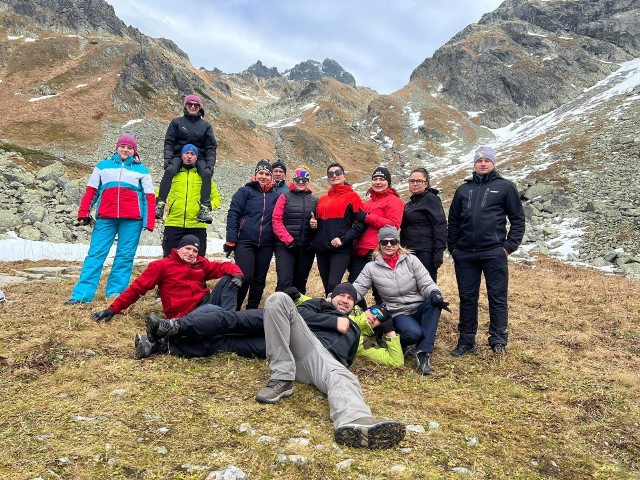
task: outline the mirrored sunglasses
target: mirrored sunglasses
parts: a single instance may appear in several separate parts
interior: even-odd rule
[[[309,178],[303,177],[294,177],[293,180],[296,183],[305,183],[309,182]]]
[[[395,246],[399,244],[398,240],[394,239],[384,239],[379,242],[381,246],[390,246],[388,245]]]
[[[340,169],[335,169],[337,170],[329,171],[327,172],[327,176],[328,178],[337,177],[343,175],[344,171]]]
[[[378,308],[372,307],[368,310],[380,321],[382,321],[384,318],[384,314],[377,309]]]

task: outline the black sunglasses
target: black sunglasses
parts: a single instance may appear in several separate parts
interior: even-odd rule
[[[385,246],[391,245],[394,246],[398,245],[398,240],[394,239],[384,239],[379,242],[380,245]]]
[[[185,105],[188,107],[199,107],[201,106],[197,103],[191,102],[189,102]]]
[[[301,177],[294,177],[293,180],[296,183],[305,183],[309,182],[309,178]]]
[[[327,177],[330,178],[340,176],[344,174],[343,170],[339,169],[335,169],[337,170],[329,171],[327,173]]]
[[[384,318],[384,314],[377,309],[378,308],[372,307],[368,310],[380,321],[382,321]]]

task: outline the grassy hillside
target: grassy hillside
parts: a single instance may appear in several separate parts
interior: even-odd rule
[[[0,304],[0,443],[0,479],[50,479],[155,478],[205,479],[209,471],[235,464],[252,479],[321,479],[334,478],[373,479],[460,478],[466,468],[473,478],[631,479],[640,477],[640,418],[638,370],[640,353],[640,284],[542,259],[534,265],[511,266],[509,354],[501,360],[494,357],[486,345],[486,303],[482,304],[478,354],[457,360],[448,355],[456,340],[457,295],[451,262],[443,265],[441,285],[454,313],[443,315],[433,358],[434,376],[423,378],[414,373],[414,363],[396,370],[356,361],[355,369],[374,414],[424,426],[425,433],[408,432],[400,447],[386,452],[334,447],[326,400],[313,388],[299,384],[294,395],[275,406],[255,403],[253,396],[268,380],[267,362],[243,359],[227,354],[192,361],[161,355],[139,362],[132,358],[134,333],[143,331],[145,315],[160,311],[160,305],[150,295],[108,324],[96,324],[89,319],[90,313],[106,306],[103,289],[92,306],[64,306],[74,281],[69,279],[55,285],[34,282],[4,289],[13,302]],[[308,458],[306,464],[278,463],[277,454],[297,454]],[[313,277],[311,294],[320,294],[318,277]],[[352,465],[339,471],[335,464],[353,458]],[[299,437],[310,439],[309,446],[289,441]],[[16,264],[0,264],[0,271],[9,272]],[[276,438],[270,442],[257,442],[262,434]],[[273,270],[266,291],[274,290]]]

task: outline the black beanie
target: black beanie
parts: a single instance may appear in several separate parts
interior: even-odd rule
[[[390,187],[392,182],[391,181],[391,176],[390,172],[386,167],[380,166],[378,167],[377,167],[372,175],[372,180],[376,177],[384,177],[387,181]]]
[[[271,164],[272,170],[279,167],[280,168],[284,171],[285,175],[287,173],[287,169],[285,164],[279,161],[276,161]]]
[[[254,174],[256,174],[260,171],[267,171],[272,174],[272,168],[271,164],[268,160],[262,159],[257,164],[255,168]]]
[[[331,297],[333,298],[341,294],[347,294],[351,296],[356,302],[357,298],[357,291],[350,282],[344,282],[339,284],[335,287],[331,293]]]
[[[183,236],[179,243],[178,248],[178,249],[182,248],[186,246],[193,246],[199,249],[200,244],[200,240],[195,235],[191,235],[189,234],[184,236]]]

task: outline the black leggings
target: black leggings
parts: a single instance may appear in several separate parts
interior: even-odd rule
[[[173,179],[182,167],[182,157],[173,157],[165,166],[164,173],[160,183],[159,190],[158,199],[165,202],[170,191]],[[200,203],[211,207],[210,199],[211,191],[212,169],[208,167],[205,161],[198,159],[195,165],[198,173],[202,180]]]
[[[317,250],[316,255],[318,269],[325,291],[325,295],[331,293],[334,287],[342,282],[342,279],[351,261],[351,255],[347,253],[334,253],[318,251]]]
[[[238,305],[237,309],[240,311],[248,292],[247,309],[257,309],[261,301],[266,283],[266,279],[273,254],[273,246],[257,246],[242,244],[237,244],[235,250],[235,261],[242,271],[244,276],[244,282],[238,293]]]

